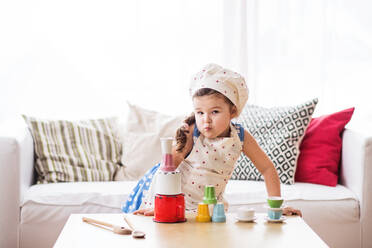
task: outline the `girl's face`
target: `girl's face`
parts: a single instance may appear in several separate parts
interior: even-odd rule
[[[204,96],[198,96],[193,98],[194,110],[195,114],[196,124],[200,132],[207,138],[226,137],[230,135],[230,120],[236,116],[236,111],[231,111],[232,108],[230,106],[223,98],[215,95],[206,95]]]

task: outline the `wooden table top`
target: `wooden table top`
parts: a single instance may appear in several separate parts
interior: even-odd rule
[[[228,213],[226,223],[212,223],[214,222],[203,223],[195,222],[195,214],[188,214],[186,223],[173,223],[169,224],[152,222],[152,217],[133,215],[127,215],[127,217],[136,229],[146,232],[146,239],[135,239],[128,235],[122,235],[116,234],[108,230],[102,229],[82,221],[82,217],[87,217],[111,223],[116,225],[128,227],[123,218],[124,214],[71,214],[57,240],[54,247],[58,248],[89,247],[157,247],[161,248],[172,247],[211,247],[215,248],[224,247],[224,248],[237,247],[328,247],[314,231],[306,224],[302,218],[295,216],[287,216],[283,223],[268,223],[266,219],[266,214],[260,213],[256,213],[256,218],[255,222],[240,222],[235,219],[235,214]]]

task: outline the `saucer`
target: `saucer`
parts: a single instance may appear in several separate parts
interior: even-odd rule
[[[240,222],[253,222],[258,218],[255,216],[251,219],[241,219],[236,216],[235,215],[235,219],[239,221]]]
[[[285,216],[281,216],[281,218],[279,219],[270,219],[267,215],[265,218],[268,222],[279,223],[284,222],[282,221],[286,220],[286,217]]]

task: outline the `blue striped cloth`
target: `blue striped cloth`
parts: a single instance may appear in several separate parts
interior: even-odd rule
[[[132,191],[123,207],[122,206],[122,211],[125,213],[131,213],[139,209],[140,206],[144,197],[145,197],[148,190],[151,184],[153,178],[156,172],[160,166],[160,162],[153,167],[145,173],[145,174],[139,181]]]

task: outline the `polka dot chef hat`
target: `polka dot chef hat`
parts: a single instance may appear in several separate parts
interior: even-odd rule
[[[244,77],[239,74],[228,69],[222,67],[216,64],[209,64],[204,66],[201,71],[197,73],[192,77],[190,85],[190,95],[194,96],[195,92],[202,88],[210,88],[215,90],[226,96],[236,107],[239,116],[243,109],[248,99],[248,89],[246,85]]]

